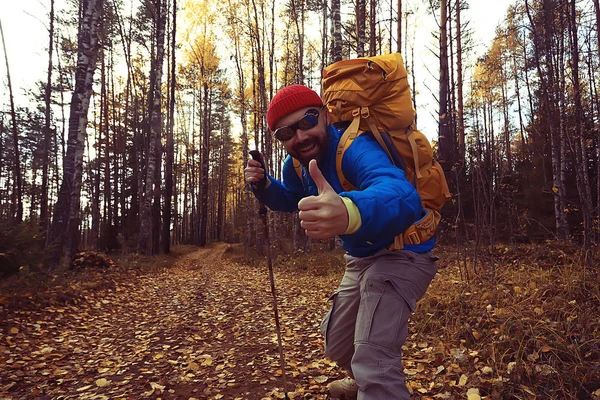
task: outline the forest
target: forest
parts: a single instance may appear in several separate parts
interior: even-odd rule
[[[465,307],[464,293],[485,294],[501,301],[497,286],[508,269],[524,274],[522,265],[532,261],[545,284],[566,287],[561,310],[577,308],[579,320],[532,335],[537,342],[520,341],[518,356],[533,363],[541,357],[555,355],[554,371],[522,367],[522,379],[508,392],[497,389],[503,378],[489,379],[482,394],[497,398],[600,398],[599,322],[584,311],[599,304],[597,259],[600,253],[600,0],[515,0],[507,9],[491,40],[480,52],[469,12],[473,0],[221,0],[43,0],[47,33],[44,60],[38,64],[45,77],[25,90],[26,101],[19,101],[10,73],[19,67],[19,54],[7,54],[5,40],[16,33],[2,30],[3,15],[0,10],[1,60],[5,66],[0,93],[0,279],[26,279],[29,273],[50,277],[73,266],[82,254],[107,254],[129,260],[158,260],[192,246],[204,249],[224,242],[240,259],[264,262],[264,237],[257,212],[258,203],[242,179],[251,149],[262,151],[274,177],[280,178],[285,149],[272,139],[265,117],[269,101],[280,88],[298,82],[320,91],[322,69],[335,61],[397,52],[402,54],[409,77],[417,123],[433,117],[436,130],[428,133],[453,195],[444,207],[436,240],[455,275],[445,284],[480,282],[479,290],[460,289],[453,297],[429,297],[425,306],[433,315],[439,305]],[[339,251],[334,240],[310,240],[300,227],[297,214],[267,214],[274,254],[288,269],[297,264],[292,257],[318,264],[318,255]],[[478,340],[494,319],[486,315],[456,323],[455,339],[462,344]],[[575,368],[547,345],[562,329],[570,334],[582,328],[588,335],[575,350],[568,342],[562,348]],[[521,284],[511,279],[502,289],[526,302],[525,291],[538,292],[541,283]],[[557,384],[548,383],[556,370],[574,373]],[[531,318],[541,317],[547,308],[531,302]],[[434,26],[425,45],[416,34],[426,26]],[[420,69],[423,46],[435,61]],[[433,384],[413,387],[423,395],[434,393]],[[10,298],[0,295],[0,311],[6,312]],[[208,387],[202,398],[222,398]],[[428,325],[417,329],[421,335],[441,326]],[[8,392],[14,386],[6,376],[0,382]],[[501,342],[514,334],[514,326],[499,336]],[[504,368],[515,360],[497,355]],[[532,361],[528,345],[541,348]],[[466,387],[459,373],[452,387]],[[6,326],[17,337],[20,329]]]
[[[149,254],[168,252],[171,244],[203,244],[215,240],[251,243],[257,235],[248,217],[254,201],[242,183],[241,170],[252,147],[263,151],[278,177],[284,148],[273,143],[264,119],[269,100],[280,86],[301,82],[318,89],[320,70],[332,62],[353,57],[402,52],[412,85],[425,77],[416,75],[414,31],[419,28],[412,4],[359,1],[355,4],[302,1],[283,4],[231,0],[224,3],[147,1],[127,3],[99,0],[67,3],[58,13],[49,1],[46,78],[29,91],[29,104],[14,104],[11,82],[0,122],[0,213],[4,254],[15,248],[40,248],[47,265],[55,265],[78,249],[119,250]],[[598,78],[599,70],[598,1],[519,1],[510,6],[487,51],[474,60],[473,33],[460,16],[468,11],[468,1],[422,3],[426,18],[435,19],[440,30],[432,33],[440,73],[435,73],[437,110],[422,110],[437,115],[438,133],[432,139],[454,196],[446,208],[439,239],[488,245],[501,241],[520,243],[553,240],[578,242],[591,257],[599,233],[600,165]],[[296,228],[291,215],[272,221],[280,239],[291,239],[294,249],[311,246]],[[19,57],[6,58],[7,73]],[[419,110],[420,93],[413,93],[414,107]],[[282,18],[294,22],[284,27],[275,22]],[[30,256],[39,262],[41,253],[32,250]]]

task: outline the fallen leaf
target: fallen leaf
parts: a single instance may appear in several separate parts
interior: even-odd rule
[[[479,393],[479,389],[475,388],[469,388],[467,392],[467,399],[470,400],[481,400],[481,397]]]
[[[329,378],[327,376],[321,375],[314,378],[314,379],[317,383],[322,384],[326,382]]]
[[[110,381],[104,378],[99,378],[101,379],[96,380],[96,386],[101,387],[106,387],[110,385]]]

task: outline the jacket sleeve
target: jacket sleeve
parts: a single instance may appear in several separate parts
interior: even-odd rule
[[[359,240],[369,244],[380,241],[384,238],[389,238],[390,242],[398,235],[403,232],[421,217],[423,210],[420,196],[412,184],[406,179],[404,171],[394,165],[390,160],[387,154],[371,136],[364,134],[356,138],[354,143],[347,150],[342,161],[342,167],[345,177],[356,186],[358,190],[338,193],[348,198],[358,207],[362,222],[361,226],[353,235],[353,241]]]
[[[279,181],[270,175],[266,177],[271,181],[264,193],[264,199],[265,205],[274,211],[292,212],[297,210],[299,201],[305,196],[302,182],[298,176],[293,166],[292,160],[289,156],[285,159],[282,173],[283,177],[283,181]]]

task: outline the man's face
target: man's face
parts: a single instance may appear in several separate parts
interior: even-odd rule
[[[289,140],[282,142],[288,154],[297,159],[303,164],[307,166],[311,159],[321,160],[326,153],[328,144],[327,123],[327,107],[321,108],[321,106],[308,106],[289,114],[277,122],[274,130],[286,126],[295,126],[295,134]],[[317,124],[313,127],[303,131],[302,127],[306,127],[307,123],[301,123],[297,124],[303,117],[314,115],[314,111],[318,111]]]

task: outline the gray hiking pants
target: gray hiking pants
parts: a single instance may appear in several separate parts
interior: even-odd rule
[[[359,387],[358,400],[406,400],[411,397],[406,386],[401,359],[402,355],[402,346],[407,338],[409,317],[416,307],[416,303],[423,295],[437,271],[436,258],[431,253],[419,254],[404,250],[391,251],[384,249],[372,256],[362,258],[345,255],[346,267],[345,273],[337,291],[331,298],[333,302],[320,327],[325,339],[325,351],[329,357],[350,373],[354,378]]]

